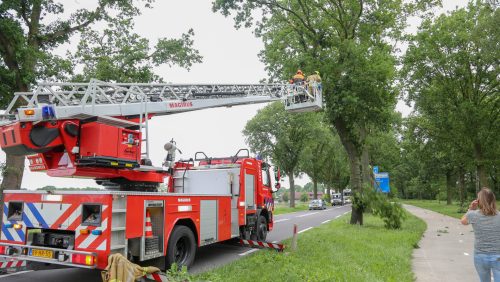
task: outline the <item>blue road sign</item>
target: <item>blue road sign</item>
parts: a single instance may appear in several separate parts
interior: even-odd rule
[[[375,173],[375,188],[379,189],[381,192],[385,193],[389,193],[390,191],[389,178],[389,174],[386,172],[381,172],[379,173]]]
[[[373,172],[374,174],[378,174],[379,172],[379,167],[378,166],[374,166],[373,168]]]

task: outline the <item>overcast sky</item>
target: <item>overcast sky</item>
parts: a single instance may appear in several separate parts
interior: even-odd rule
[[[245,29],[236,30],[233,26],[233,20],[211,12],[211,1],[189,0],[176,1],[157,0],[153,9],[143,10],[143,15],[136,19],[136,32],[150,39],[153,45],[159,37],[177,38],[191,27],[195,31],[194,46],[204,58],[202,63],[193,66],[190,71],[178,68],[158,67],[156,70],[166,81],[176,83],[256,83],[266,76],[263,63],[259,61],[257,55],[264,45],[253,35],[251,30]],[[183,154],[177,157],[186,159],[194,156],[196,151],[203,151],[209,156],[217,157],[233,155],[239,148],[246,148],[244,137],[241,133],[247,121],[253,117],[265,104],[218,108],[154,118],[149,123],[151,158],[154,165],[160,166],[166,154],[163,150],[163,144],[174,138]],[[60,187],[78,187],[97,186],[93,180],[58,178],[49,177],[42,173],[31,173],[26,165],[22,188],[34,189],[48,185]],[[445,0],[442,11],[453,10],[457,5],[463,7],[467,1]],[[72,8],[78,8],[90,2],[83,0],[65,0],[64,3]],[[400,102],[396,108],[406,115],[411,110]],[[296,180],[296,184],[303,185],[308,182],[308,177]],[[413,22],[413,30],[418,24],[416,18]],[[1,160],[6,159],[3,150],[0,156]]]

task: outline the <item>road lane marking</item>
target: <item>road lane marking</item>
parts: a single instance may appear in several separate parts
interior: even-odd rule
[[[320,224],[324,224],[330,222],[332,220],[327,220],[325,221],[324,221]]]
[[[278,219],[280,220],[275,220],[274,223],[277,223],[289,220],[290,219]]]
[[[278,243],[277,239],[276,241],[271,242],[273,243]]]
[[[252,253],[259,250],[260,249],[253,249],[249,250],[243,253],[239,254],[239,256],[244,256],[248,254]]]
[[[298,232],[299,234],[309,230],[313,228],[314,227],[310,227],[305,229],[304,229]]]
[[[469,254],[465,252],[464,253],[465,256],[469,256]]]
[[[338,215],[334,218],[336,219],[340,217],[342,215]]]
[[[312,213],[309,213],[297,216],[298,217],[303,217],[313,215],[318,213],[320,212],[316,212]]]
[[[342,214],[344,215],[348,213],[350,212],[348,211],[347,211]]]
[[[13,276],[22,274],[31,272],[34,270],[25,270],[27,271],[22,271],[9,274],[1,275],[0,278],[4,278],[9,276]]]

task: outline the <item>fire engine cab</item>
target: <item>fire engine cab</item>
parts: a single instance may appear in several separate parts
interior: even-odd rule
[[[51,176],[90,178],[107,189],[96,191],[41,191],[5,190],[0,245],[0,257],[11,260],[32,261],[86,268],[105,268],[109,254],[120,253],[135,262],[155,265],[165,270],[172,264],[191,266],[198,247],[238,237],[262,241],[273,228],[273,215],[274,205],[272,193],[279,189],[279,172],[262,160],[250,157],[249,150],[243,149],[228,157],[211,158],[201,151],[188,160],[176,160],[175,155],[178,150],[173,140],[165,144],[166,156],[163,166],[154,166],[149,159],[148,120],[152,117],[208,108],[283,100],[289,107],[292,100],[293,111],[318,110],[321,106],[321,93],[316,87],[311,95],[306,87],[300,89],[287,84],[220,85],[126,84],[116,84],[93,80],[89,83],[41,83],[34,92],[17,93],[0,123],[0,145],[7,154],[28,156],[30,170],[44,172]],[[292,95],[308,96],[304,109],[300,109]]]

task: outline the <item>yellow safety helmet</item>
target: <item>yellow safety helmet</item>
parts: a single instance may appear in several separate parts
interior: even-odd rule
[[[297,74],[303,74],[302,71],[303,70],[298,69],[297,72]]]

